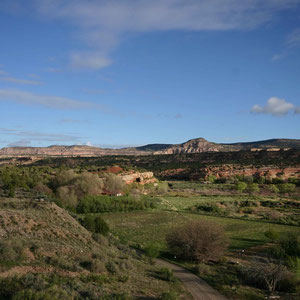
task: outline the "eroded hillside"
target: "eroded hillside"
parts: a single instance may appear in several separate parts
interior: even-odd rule
[[[22,299],[30,294],[41,297],[40,299],[113,299],[119,295],[117,299],[129,299],[129,297],[159,297],[163,292],[175,289],[181,293],[180,285],[175,285],[155,278],[156,268],[148,263],[127,246],[122,244],[112,236],[93,235],[83,227],[67,212],[53,203],[36,199],[16,199],[0,198],[0,253],[1,257],[0,268],[0,299]],[[189,296],[183,294],[184,299]]]

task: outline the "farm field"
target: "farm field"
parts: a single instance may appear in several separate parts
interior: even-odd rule
[[[264,232],[271,228],[281,233],[290,232],[294,232],[300,235],[300,228],[295,226],[291,226],[244,220],[238,220],[230,218],[200,215],[189,213],[162,211],[151,211],[147,212],[112,213],[104,214],[101,216],[106,220],[113,230],[121,239],[126,240],[134,244],[144,247],[152,243],[158,244],[161,250],[166,250],[165,237],[166,233],[173,227],[187,222],[193,220],[205,219],[220,224],[224,227],[226,234],[230,241],[230,250],[247,249],[247,248],[267,243],[269,240],[265,237]]]

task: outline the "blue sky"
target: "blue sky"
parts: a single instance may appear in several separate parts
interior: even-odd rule
[[[180,143],[192,138],[203,137],[211,141],[222,142],[252,141],[273,138],[300,138],[300,0],[151,0],[117,0],[111,1],[97,0],[13,0],[0,0],[0,106],[1,110],[0,129],[0,147],[11,146],[46,146],[56,144],[85,144],[108,147],[117,147],[155,143]]]

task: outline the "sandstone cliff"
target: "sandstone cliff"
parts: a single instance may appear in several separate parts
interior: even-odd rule
[[[254,142],[227,144],[216,143],[210,142],[203,138],[196,138],[181,144],[151,144],[139,147],[134,147],[119,149],[108,149],[96,147],[73,145],[75,146],[60,146],[38,147],[9,147],[0,149],[0,157],[13,157],[36,156],[68,156],[72,157],[76,156],[87,157],[109,155],[138,155],[161,154],[199,153],[206,152],[227,152],[244,150],[259,151],[263,150],[274,151],[286,150],[291,148],[300,149],[300,140],[292,139],[276,139]]]

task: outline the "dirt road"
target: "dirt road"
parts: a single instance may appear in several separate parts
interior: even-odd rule
[[[204,281],[184,268],[179,266],[160,259],[156,259],[156,264],[162,267],[166,267],[172,270],[175,276],[183,283],[186,288],[192,295],[195,300],[227,300],[227,298],[223,296],[211,287]]]

